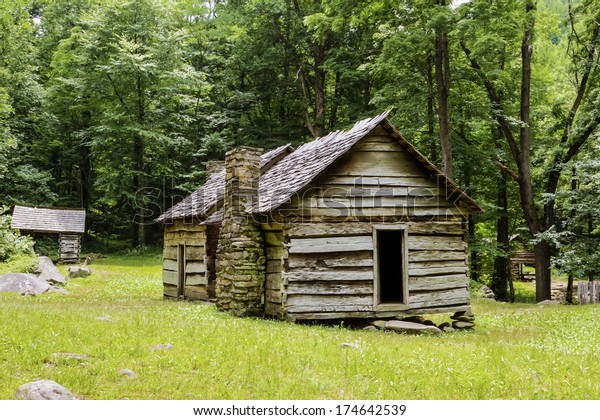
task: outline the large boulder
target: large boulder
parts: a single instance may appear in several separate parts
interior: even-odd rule
[[[14,292],[19,293],[22,295],[30,295],[35,296],[46,291],[50,288],[50,285],[33,274],[14,273],[11,273],[0,276],[0,292]]]
[[[52,261],[49,257],[44,256],[40,256],[38,259],[39,263],[37,268],[34,272],[40,279],[51,284],[65,285],[66,281],[65,277],[61,274]]]
[[[15,399],[34,400],[76,400],[76,397],[65,387],[51,380],[37,380],[39,381],[30,382],[20,386],[15,393]]]
[[[86,267],[76,266],[70,266],[68,270],[68,277],[71,278],[86,277],[91,275],[91,271],[90,269]]]

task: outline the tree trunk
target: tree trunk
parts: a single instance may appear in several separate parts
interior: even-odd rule
[[[448,33],[441,29],[436,29],[435,36],[435,70],[438,98],[438,113],[440,132],[440,138],[442,161],[442,170],[448,177],[452,178],[452,153],[450,133],[449,99],[450,77]],[[446,6],[446,0],[435,0],[435,5]]]
[[[433,75],[433,67],[434,65],[430,57],[428,60],[428,64],[427,87],[428,94],[427,99],[427,131],[430,142],[430,157],[431,161],[438,165],[437,154],[438,142],[435,136],[435,131],[434,127],[435,123],[435,116],[434,99],[435,95]]]
[[[536,301],[539,302],[551,299],[551,272],[550,267],[551,249],[550,244],[546,241],[541,241],[534,245],[535,258],[536,290]]]
[[[315,91],[314,116],[314,125],[313,123],[315,137],[319,137],[322,136],[325,130],[325,83],[326,73],[324,68],[325,60],[325,46],[321,44],[315,43],[311,46],[313,47],[314,67],[314,87]]]
[[[498,251],[502,254],[495,256],[494,267],[494,273],[492,279],[492,289],[498,300],[503,301],[509,300],[509,296],[507,288],[510,280],[509,236],[509,223],[507,207],[508,206],[507,189],[507,175],[501,171],[501,175],[498,184],[497,206],[501,209],[497,222],[497,245]]]

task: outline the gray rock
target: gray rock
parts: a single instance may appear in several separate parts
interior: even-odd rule
[[[38,266],[34,272],[40,279],[52,285],[53,284],[63,285],[66,284],[66,279],[55,266],[50,258],[45,256],[39,256],[38,259]]]
[[[475,325],[474,323],[470,322],[459,321],[455,321],[452,323],[452,327],[455,329],[460,329],[458,330],[467,329],[472,329]]]
[[[54,286],[51,286],[47,291],[47,293],[56,293],[64,295],[68,295],[68,291],[63,288]]]
[[[338,346],[341,348],[352,348],[358,350],[360,349],[359,345],[354,343],[340,343]]]
[[[442,334],[441,330],[434,326],[425,325],[421,324],[403,321],[396,320],[388,321],[385,328],[389,330],[410,334],[429,334],[440,335]]]
[[[151,347],[150,346],[150,350],[155,351],[165,351],[174,348],[174,346],[173,345],[169,343],[164,343],[166,344],[158,344]]]
[[[446,327],[451,327],[451,323],[449,322],[444,322],[439,325],[438,326],[439,329],[442,329]]]
[[[32,274],[15,273],[11,273],[0,276],[0,292],[12,292],[19,293],[22,295],[28,295],[35,296],[46,291],[50,288],[49,284]]]
[[[364,326],[363,330],[370,331],[378,331],[379,329],[373,325],[369,325],[365,327]]]
[[[444,326],[441,330],[445,333],[447,333],[454,332],[456,330],[452,327],[450,326]]]
[[[454,315],[455,316],[474,316],[474,313],[469,309],[470,310],[459,311],[455,312]]]
[[[91,275],[91,271],[89,268],[85,267],[75,266],[71,266],[68,270],[68,276],[69,278],[73,278],[86,277]]]
[[[119,375],[124,377],[133,379],[138,377],[138,375],[133,371],[129,369],[119,369],[118,372]]]
[[[462,315],[458,316],[454,315],[450,317],[450,318],[454,320],[466,322],[470,322],[474,321],[475,317],[473,316]]]
[[[437,326],[433,321],[429,320],[426,320],[421,324],[430,326],[434,326],[438,327]]]
[[[386,325],[387,325],[387,321],[379,320],[377,320],[372,322],[372,325],[379,329],[385,329]]]
[[[32,400],[76,400],[76,397],[65,387],[51,380],[37,380],[39,381],[30,382],[20,386],[15,393],[15,399]]]
[[[426,320],[425,319],[423,316],[418,315],[414,315],[412,316],[407,316],[402,318],[401,321],[418,323],[420,324],[424,324]]]
[[[479,295],[481,297],[486,299],[490,299],[495,300],[495,295],[493,291],[487,286],[483,285],[481,289]]]

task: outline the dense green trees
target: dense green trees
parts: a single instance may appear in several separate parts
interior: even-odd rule
[[[288,142],[299,143],[393,106],[392,122],[427,155],[473,195],[488,210],[470,222],[473,277],[490,283],[502,299],[508,299],[510,238],[517,233],[536,248],[539,301],[548,297],[551,261],[565,273],[592,278],[600,268],[590,252],[598,241],[597,154],[600,90],[599,72],[600,4],[597,0],[474,0],[458,3],[445,0],[365,1],[331,0],[256,0],[200,3],[162,0],[117,1],[113,0],[17,0],[0,4],[0,205],[25,204],[75,206],[88,209],[91,233],[128,239],[135,246],[142,245],[158,232],[150,221],[160,210],[199,185],[204,180],[204,162],[221,157],[234,144],[248,144],[268,148]]]

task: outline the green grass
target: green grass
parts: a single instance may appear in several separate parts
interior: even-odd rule
[[[597,333],[598,305],[582,306],[507,304],[478,300],[472,305],[478,319],[476,330],[445,334],[441,337],[404,335],[311,325],[299,325],[272,320],[237,318],[216,311],[213,306],[198,303],[162,300],[159,256],[111,256],[93,263],[93,276],[83,279],[72,279],[66,287],[70,295],[46,295],[26,297],[5,293],[0,296],[0,399],[10,399],[20,384],[37,379],[52,379],[65,386],[80,398],[89,399],[518,399],[600,399],[600,384],[598,380],[600,337]],[[58,352],[84,353],[91,357],[83,362],[57,360],[51,355]],[[133,379],[122,378],[118,373],[120,368],[133,369],[140,377]],[[169,342],[175,347],[168,351],[151,351],[150,346]],[[338,347],[342,343],[357,343],[360,349]],[[111,317],[112,323],[100,321],[96,317]]]

